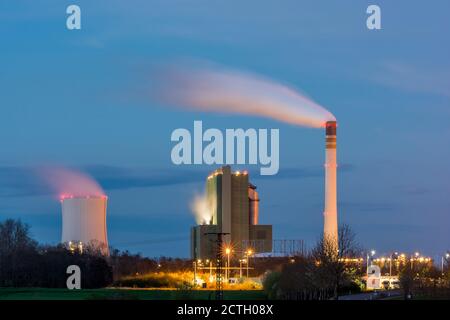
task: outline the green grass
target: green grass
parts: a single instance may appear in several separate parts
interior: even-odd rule
[[[214,299],[214,291],[210,290],[191,290],[187,291],[179,290],[157,290],[123,289],[89,289],[75,290],[61,289],[39,288],[0,288],[0,300],[99,300],[176,300],[180,299],[197,300],[201,300]],[[262,290],[235,291],[224,291],[224,299],[229,300],[262,300],[267,298],[265,294]]]

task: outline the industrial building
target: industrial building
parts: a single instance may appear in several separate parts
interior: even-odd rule
[[[259,225],[259,201],[260,201],[256,187],[249,182],[249,176],[247,172],[231,171],[230,166],[225,166],[210,174],[206,181],[206,197],[208,210],[210,211],[209,218],[204,221],[199,225],[192,227],[191,232],[191,257],[194,259],[211,259],[215,257],[217,253],[217,245],[218,233],[223,234],[223,242],[227,247],[231,247],[236,254],[245,252],[251,249],[253,253],[272,252],[272,225]]]
[[[62,212],[62,237],[61,242],[72,250],[78,250],[81,252],[88,246],[94,247],[100,250],[104,255],[109,255],[107,235],[106,220],[107,196],[61,196]]]

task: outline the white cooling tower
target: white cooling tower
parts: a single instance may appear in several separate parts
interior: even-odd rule
[[[109,254],[108,246],[106,220],[107,196],[86,196],[84,197],[65,197],[61,199],[62,207],[62,238],[61,242],[70,246],[74,246],[81,247],[90,245],[99,246],[104,254]]]

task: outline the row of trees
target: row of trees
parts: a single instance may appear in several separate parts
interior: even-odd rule
[[[188,259],[173,258],[167,257],[162,257],[155,259],[144,257],[139,254],[132,254],[128,251],[124,251],[122,252],[116,249],[112,249],[109,261],[112,267],[115,281],[125,277],[135,275],[137,276],[157,272],[185,272],[192,271],[192,261]]]
[[[450,270],[447,265],[445,269],[441,270],[432,264],[418,264],[406,263],[401,267],[399,274],[399,280],[405,299],[413,299],[417,297],[421,298],[442,299],[450,299]]]
[[[163,257],[156,259],[143,257],[139,254],[132,254],[127,251],[122,252],[116,249],[110,250],[110,257],[105,257],[102,253],[102,249],[94,244],[84,246],[82,254],[76,250],[70,250],[61,245],[55,246],[46,246],[40,245],[30,237],[29,226],[18,220],[9,219],[0,223],[0,287],[42,287],[65,288],[68,275],[66,271],[68,266],[73,265],[79,266],[81,270],[81,288],[94,288],[105,287],[124,277],[140,275],[156,272],[183,272],[192,270],[192,262],[187,259],[183,259]]]
[[[29,236],[29,226],[19,220],[15,221],[10,219],[0,223],[0,287],[42,287],[65,288],[68,275],[66,272],[68,266],[73,265],[79,266],[81,270],[81,288],[95,288],[107,286],[112,282],[112,269],[105,258],[101,255],[97,249],[89,246],[84,250],[83,254],[71,251],[62,246],[41,246]]]

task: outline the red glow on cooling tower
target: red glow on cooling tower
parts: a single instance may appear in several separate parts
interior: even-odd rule
[[[78,198],[83,198],[87,199],[94,198],[92,199],[99,198],[106,200],[109,198],[105,195],[99,195],[101,196],[95,195],[77,195],[65,193],[62,193],[59,197],[60,202],[63,202],[64,200]]]

